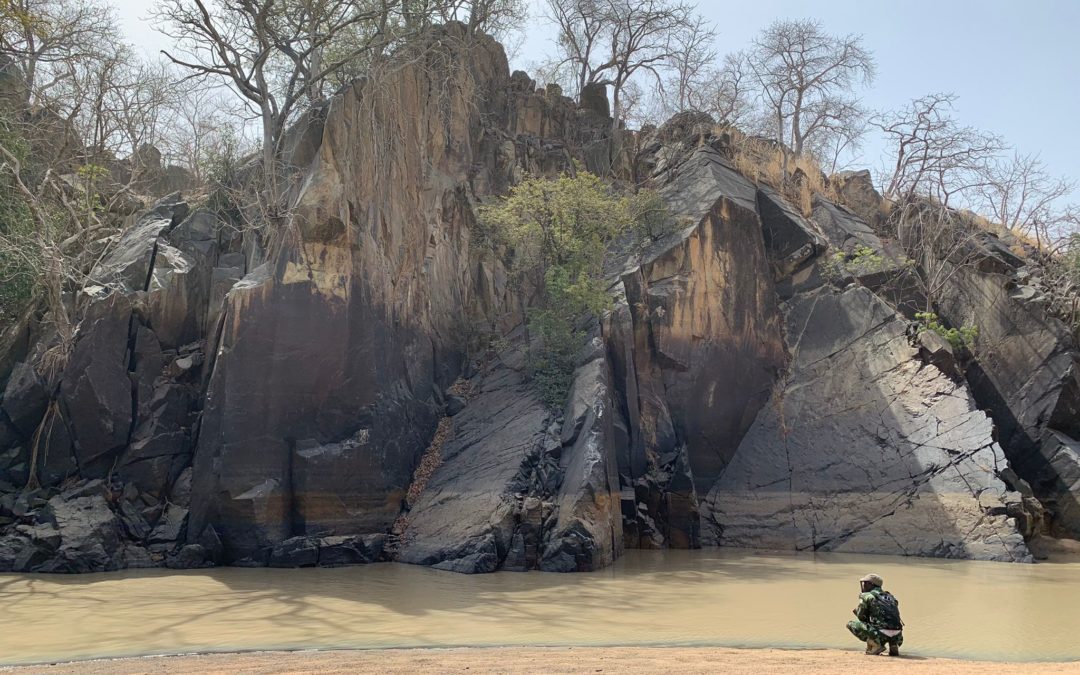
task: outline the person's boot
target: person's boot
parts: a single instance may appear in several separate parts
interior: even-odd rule
[[[889,647],[888,656],[899,656],[900,654],[899,650],[898,645],[894,643],[890,643]]]
[[[872,640],[867,640],[867,642],[865,654],[873,656],[879,655],[885,651],[885,646],[881,644],[876,641],[871,639]]]

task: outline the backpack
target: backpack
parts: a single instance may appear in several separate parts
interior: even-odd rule
[[[898,606],[898,600],[890,593],[886,591],[882,591],[879,593],[875,593],[874,601],[870,609],[870,623],[879,628],[900,630],[904,625],[901,618]]]

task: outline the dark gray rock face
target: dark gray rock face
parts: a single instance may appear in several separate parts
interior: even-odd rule
[[[515,367],[523,365],[523,357],[517,349],[503,355],[489,371],[477,376],[472,387],[474,392],[467,407],[453,418],[453,432],[440,449],[441,462],[408,512],[397,560],[465,573],[496,571],[507,556],[519,522],[523,517],[524,502],[527,495],[548,501],[548,511],[554,507],[550,502],[558,486],[553,479],[557,473],[557,458],[553,456],[562,446],[550,431],[551,415]],[[537,567],[536,557],[525,562],[526,567]]]
[[[414,468],[432,437],[444,406],[440,394],[460,374],[466,324],[506,331],[520,320],[519,301],[490,252],[471,243],[474,214],[471,191],[504,188],[523,166],[556,171],[569,165],[568,144],[582,137],[574,103],[552,92],[537,93],[528,78],[511,81],[501,47],[483,40],[442,74],[411,65],[396,75],[400,85],[389,98],[359,80],[334,99],[321,126],[321,140],[304,180],[294,221],[305,242],[270,265],[249,272],[227,295],[193,466],[192,534],[212,523],[222,537],[227,559],[259,558],[281,541],[295,536],[335,536],[387,532],[399,514]],[[527,141],[535,134],[551,137],[557,163],[531,153],[547,145]],[[450,100],[432,100],[448,80],[456,83]],[[410,122],[415,110],[431,119],[421,125]],[[359,157],[381,157],[377,167]]]
[[[824,252],[829,244],[823,235],[793,207],[777,193],[766,185],[758,188],[757,206],[762,222],[763,239],[768,257],[772,264],[774,281],[779,282],[792,275],[806,263]]]
[[[323,537],[318,540],[319,562],[320,566],[341,566],[372,563],[381,560],[387,536],[381,534],[360,536],[356,535]]]
[[[79,336],[63,377],[60,389],[63,406],[68,412],[69,427],[73,438],[80,469],[86,477],[103,477],[112,466],[114,455],[127,446],[132,424],[132,384],[128,374],[128,346],[131,321],[131,304],[127,296],[117,292],[92,302],[80,326]]]
[[[613,404],[608,365],[602,349],[589,350],[590,357],[576,371],[574,384],[561,427],[553,422],[553,415],[538,399],[531,385],[521,377],[524,358],[521,345],[508,349],[471,381],[468,405],[452,418],[451,432],[438,450],[440,462],[403,518],[397,560],[465,573],[507,570],[588,571],[610,565],[623,549],[614,427],[621,414]]]
[[[8,377],[7,384],[3,392],[2,405],[0,405],[10,424],[18,434],[25,438],[31,437],[36,430],[48,404],[49,397],[43,383],[31,366],[25,363],[16,363]]]
[[[561,475],[559,492],[555,500],[556,514],[551,528],[544,532],[540,569],[563,572],[595,570],[612,564],[623,550],[623,537],[617,450],[619,442],[626,440],[625,425],[617,402],[608,361],[603,351],[596,351],[591,359],[578,368],[564,416],[560,440],[562,444],[559,466]]]
[[[156,566],[180,568],[214,565],[334,566],[394,560],[468,573],[507,570],[586,571],[610,565],[625,547],[736,546],[1028,560],[1023,538],[1040,530],[1044,504],[1056,532],[1079,532],[1080,377],[1069,336],[1039,311],[1039,293],[1020,279],[1007,247],[989,238],[979,244],[985,255],[970,275],[959,275],[940,311],[957,326],[976,307],[982,335],[1001,345],[966,369],[974,400],[952,350],[933,334],[910,335],[884,290],[907,261],[874,227],[880,205],[865,175],[840,176],[832,183],[851,209],[816,197],[811,218],[734,170],[731,137],[716,137],[708,115],[685,113],[638,139],[614,137],[600,92],[586,92],[581,105],[508,69],[501,46],[477,37],[466,54],[456,52],[463,26],[437,28],[432,53],[453,58],[410,60],[379,90],[359,80],[299,122],[286,139],[289,168],[296,171],[294,226],[301,236],[266,263],[259,242],[229,233],[216,216],[169,196],[132,222],[73,305],[80,322],[73,354],[56,387],[47,387],[26,363],[36,363],[29,325],[0,336],[0,570],[69,572]],[[501,260],[475,238],[476,198],[502,193],[525,175],[566,172],[576,161],[596,171],[647,180],[668,204],[675,230],[639,248],[629,241],[607,264],[614,309],[593,321],[562,416],[542,405],[524,374],[521,298]],[[880,270],[838,281],[823,270],[826,255],[869,247],[886,261]],[[474,337],[508,338],[511,348],[465,363]],[[43,488],[27,489],[32,469]]]
[[[785,384],[759,416],[726,469],[703,502],[703,525],[705,541],[718,545],[813,551],[838,551],[1017,561],[1031,560],[1023,539],[1005,512],[1008,501],[1020,502],[1020,494],[1010,493],[995,472],[1007,465],[1001,448],[994,442],[992,421],[977,409],[968,391],[933,366],[925,366],[905,336],[906,322],[867,289],[857,287],[841,292],[826,287],[791,300],[786,307],[787,339],[793,358]]]
[[[966,375],[976,400],[993,415],[1002,445],[1019,476],[1030,482],[1041,502],[1061,505],[1062,510],[1051,508],[1051,521],[1061,534],[1080,538],[1080,524],[1068,513],[1078,496],[1067,480],[1055,478],[1058,469],[1047,460],[1055,454],[1059,437],[1078,438],[1080,433],[1080,360],[1073,337],[1061,321],[1047,315],[1044,306],[1015,292],[1010,274],[982,271],[982,264],[957,270],[943,296],[940,312],[955,327],[969,323],[978,327],[979,332],[975,363],[968,368]],[[998,262],[994,269],[1009,269],[1006,257],[988,256]]]
[[[1017,462],[1017,469],[1023,473],[1042,503],[1053,515],[1053,532],[1074,539],[1080,531],[1080,442],[1062,432],[1047,428],[1043,433],[1041,441],[1035,450],[1029,451],[1023,461]]]

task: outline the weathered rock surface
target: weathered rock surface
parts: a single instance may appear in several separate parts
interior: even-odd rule
[[[978,264],[957,270],[941,301],[941,313],[953,326],[974,325],[979,329],[977,357],[966,373],[973,393],[982,406],[991,412],[1010,461],[1019,475],[1030,483],[1041,501],[1060,505],[1061,511],[1051,507],[1051,519],[1061,534],[1080,538],[1080,524],[1074,516],[1067,515],[1078,495],[1068,481],[1057,477],[1058,467],[1047,462],[1055,453],[1059,436],[1080,438],[1080,360],[1073,337],[1061,321],[1046,314],[1045,306],[1016,296],[1010,292],[1014,284],[1007,274],[983,271]],[[1009,269],[1009,259],[995,254],[995,269]]]
[[[549,571],[589,571],[608,566],[618,557],[624,547],[618,466],[618,448],[627,441],[626,426],[616,399],[609,362],[596,336],[596,350],[587,348],[590,358],[578,368],[566,407],[560,438],[562,445],[559,458],[560,486],[555,502],[556,514],[551,528],[544,532],[540,568]]]
[[[718,545],[813,551],[838,551],[1022,561],[1031,559],[1016,526],[1005,514],[1007,501],[1020,501],[995,474],[1007,465],[1002,451],[993,438],[993,422],[977,408],[965,387],[952,381],[935,367],[924,365],[905,337],[906,322],[867,289],[854,287],[840,293],[828,287],[795,298],[786,305],[787,342],[792,358],[786,382],[761,414],[705,500],[703,518],[704,540]]]
[[[757,189],[734,170],[718,152],[704,145],[682,164],[664,170],[662,193],[677,217],[686,218],[693,225],[656,243],[635,266],[620,275],[623,299],[616,307],[605,331],[610,343],[614,379],[629,428],[629,439],[618,463],[625,495],[624,512],[635,514],[627,528],[633,547],[645,541],[683,547],[698,546],[698,495],[716,480],[767,397],[784,359],[779,320],[757,207]]]
[[[397,560],[465,573],[488,572],[498,569],[509,554],[516,530],[529,528],[527,521],[526,497],[546,501],[549,513],[553,508],[551,501],[558,488],[558,452],[562,446],[550,430],[552,416],[520,373],[524,358],[518,348],[505,353],[487,371],[475,377],[469,405],[453,418],[453,432],[439,450],[442,460],[406,516],[408,520]],[[535,548],[523,563],[524,569],[538,566],[537,542],[542,534],[542,521],[529,533]]]
[[[388,74],[379,87],[358,80],[331,102],[294,217],[304,243],[273,263],[250,273],[229,292],[195,457],[192,510],[194,532],[211,523],[217,527],[231,559],[258,558],[287,537],[386,532],[397,517],[412,472],[432,436],[442,407],[432,393],[444,390],[461,371],[466,325],[503,331],[521,319],[516,299],[491,253],[471,242],[473,190],[505,188],[520,166],[559,170],[570,165],[569,143],[583,138],[574,105],[559,95],[536,93],[529,79],[512,82],[501,47],[486,37],[471,45],[468,59],[456,51],[457,27],[452,26],[426,57],[438,60],[445,72],[411,62]],[[532,151],[534,134],[562,140],[549,150],[562,158],[557,167]]]
[[[24,363],[16,363],[9,376],[0,407],[6,415],[7,420],[14,429],[12,436],[20,435],[25,438],[32,436],[44,414],[49,398],[43,383],[31,365]]]

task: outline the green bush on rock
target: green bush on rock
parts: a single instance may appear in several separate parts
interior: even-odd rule
[[[604,257],[612,241],[633,229],[663,227],[663,208],[658,199],[642,193],[630,196],[619,195],[596,175],[580,172],[573,176],[563,174],[557,178],[530,177],[510,190],[509,196],[479,208],[484,237],[494,245],[508,250],[514,280],[522,289],[530,283],[543,283],[539,302],[527,309],[529,341],[528,366],[530,377],[544,401],[555,408],[564,403],[572,382],[575,354],[585,342],[584,319],[591,314],[599,314],[609,307],[611,300],[602,279]],[[650,219],[648,225],[639,224],[638,213]]]
[[[955,349],[965,348],[973,351],[978,335],[978,326],[967,324],[959,328],[947,328],[941,322],[937,314],[932,312],[917,312],[915,316],[919,331],[929,330],[935,332],[943,338]]]

